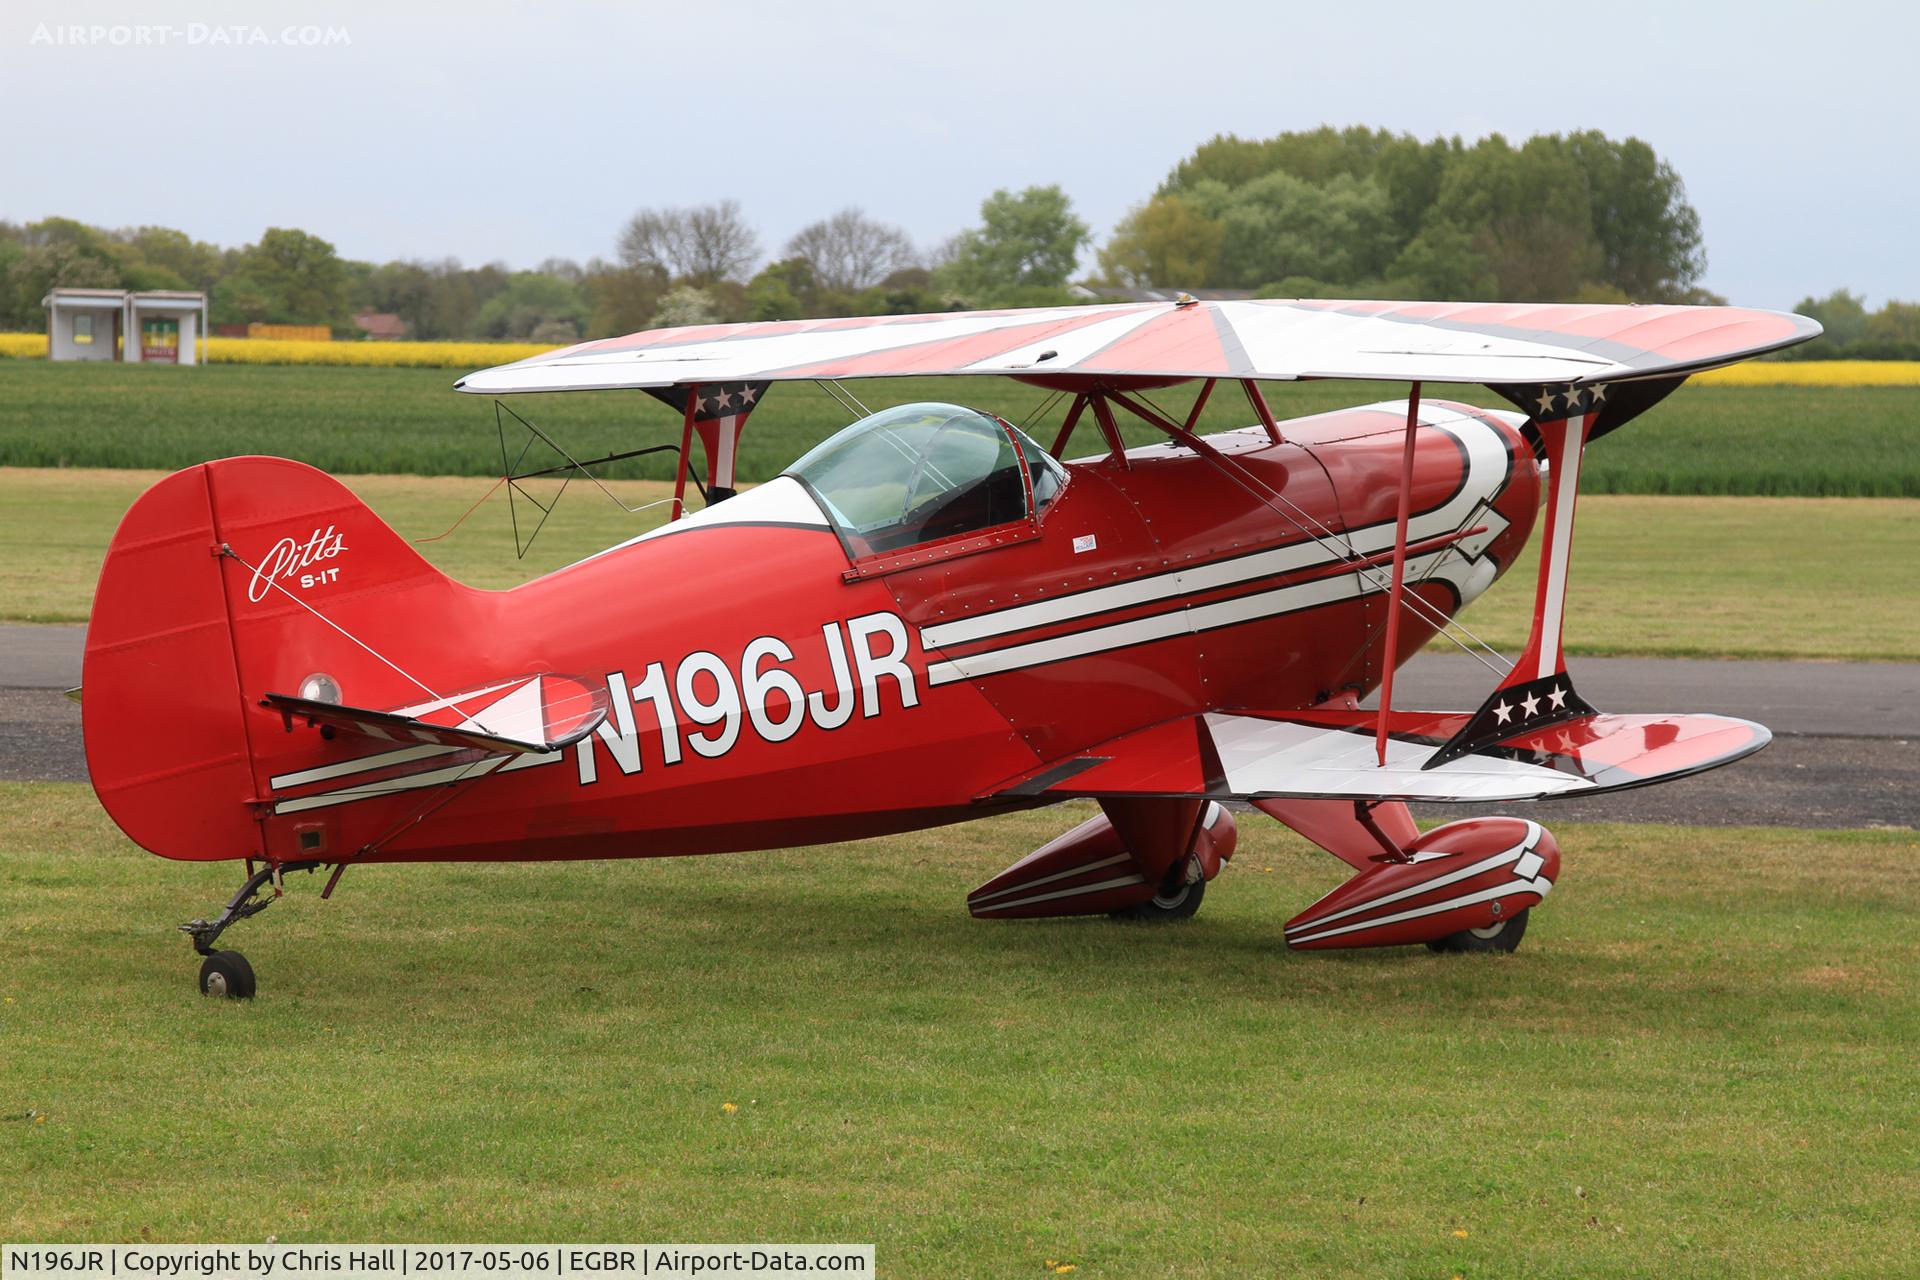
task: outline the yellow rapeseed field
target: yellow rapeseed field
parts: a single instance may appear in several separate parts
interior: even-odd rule
[[[480,368],[515,361],[555,349],[553,344],[439,341],[372,342],[368,341],[310,341],[213,337],[207,340],[208,362],[292,365],[341,365],[387,367]]]
[[[280,340],[212,337],[204,342],[208,363],[454,368],[475,369],[514,361],[555,349],[551,344],[483,342],[381,342]],[[45,358],[49,347],[45,333],[0,333],[0,358]]]
[[[1920,361],[1835,360],[1831,361],[1751,361],[1695,375],[1692,381],[1699,385],[1722,386],[1809,386],[1832,387],[1920,386]]]

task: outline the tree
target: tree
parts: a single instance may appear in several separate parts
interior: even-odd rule
[[[1216,136],[1175,167],[1148,207],[1164,219],[1168,197],[1188,198],[1226,229],[1213,284],[1268,289],[1268,282],[1306,278],[1339,292],[1384,288],[1433,296],[1544,299],[1618,295],[1641,301],[1679,301],[1702,296],[1697,283],[1706,266],[1698,220],[1676,172],[1640,139],[1615,141],[1596,131],[1536,136],[1517,148],[1495,134],[1467,146],[1457,137],[1425,141],[1380,130],[1323,128],[1260,140]],[[1111,275],[1137,280],[1155,258],[1138,213],[1122,224],[1102,258]],[[1186,243],[1205,245],[1189,225]]]
[[[1029,187],[1017,194],[998,189],[981,204],[982,226],[962,231],[951,244],[951,257],[935,271],[934,284],[983,305],[1008,305],[1048,299],[1044,296],[1062,291],[1090,237],[1087,225],[1073,213],[1069,199],[1058,185]]]
[[[699,288],[683,285],[670,291],[661,299],[660,306],[649,327],[656,328],[687,327],[718,322],[719,317],[713,297]]]
[[[873,315],[901,315],[931,313],[958,309],[957,304],[934,287],[932,270],[921,266],[912,266],[895,271],[877,285],[865,291],[854,300],[856,314]]]
[[[210,292],[222,274],[221,252],[215,245],[194,240],[182,231],[162,226],[144,226],[116,233],[116,238],[127,248],[134,259],[150,267],[168,272],[181,282],[177,287]]]
[[[1392,285],[1386,292],[1415,299],[1493,300],[1500,286],[1487,259],[1476,250],[1473,234],[1454,224],[1438,222],[1415,237],[1398,255],[1387,271]]]
[[[1150,287],[1206,287],[1218,284],[1225,229],[1223,222],[1205,213],[1189,195],[1165,192],[1132,210],[1116,227],[1113,235],[1098,254],[1105,278],[1117,284]]]
[[[702,285],[743,275],[759,255],[758,236],[745,221],[737,201],[730,199],[702,206],[641,210],[630,219],[619,236],[618,247],[622,262],[629,267],[652,266],[665,270],[669,275]]]
[[[494,339],[528,339],[538,335],[542,341],[569,342],[577,341],[591,311],[574,282],[540,272],[520,272],[511,274],[505,287],[479,308],[474,321],[478,336]]]
[[[1340,174],[1319,186],[1284,171],[1275,171],[1231,191],[1214,183],[1202,187],[1195,197],[1218,218],[1224,229],[1219,270],[1224,278],[1245,288],[1291,276],[1303,276],[1339,284],[1379,278],[1396,250],[1385,192],[1376,181]]]
[[[1604,256],[1592,228],[1590,200],[1584,173],[1553,137],[1535,137],[1517,149],[1495,133],[1461,154],[1449,167],[1426,225],[1445,225],[1468,234],[1474,251],[1493,273],[1500,298],[1518,301],[1564,301],[1588,282],[1599,278]]]
[[[786,246],[788,258],[804,261],[819,289],[853,295],[878,283],[893,272],[912,265],[914,255],[911,241],[901,229],[868,218],[858,207],[850,207],[801,229]]]
[[[7,327],[22,329],[43,329],[46,322],[42,299],[55,287],[104,288],[122,287],[122,270],[111,259],[89,253],[80,244],[65,239],[33,244],[19,250],[6,273]]]
[[[1909,347],[1920,347],[1920,304],[1890,300],[1879,310],[1867,318],[1862,336],[1870,343],[1897,344]]]
[[[211,294],[209,308],[211,321],[215,324],[236,324],[261,323],[283,318],[288,313],[284,303],[269,287],[242,270],[225,275],[216,285]]]
[[[347,273],[331,243],[294,228],[268,228],[258,243],[242,251],[240,267],[275,304],[275,313],[268,318],[281,323],[344,325],[347,311]]]
[[[619,266],[596,260],[585,267],[582,287],[590,306],[590,318],[587,332],[598,335],[625,334],[647,328],[670,286],[666,271],[657,265]]]
[[[1602,253],[1598,277],[1637,301],[1676,301],[1705,272],[1706,260],[1697,213],[1686,200],[1684,185],[1669,163],[1661,160],[1647,143],[1633,137],[1617,143],[1595,130],[1571,134],[1559,145],[1587,179],[1591,226]]]
[[[1823,325],[1824,334],[1817,346],[1828,344],[1843,346],[1863,338],[1866,332],[1867,316],[1864,298],[1842,287],[1822,299],[1804,298],[1793,309]]]
[[[748,318],[757,321],[775,321],[814,317],[818,315],[818,289],[811,264],[803,258],[795,257],[770,263],[747,284]]]

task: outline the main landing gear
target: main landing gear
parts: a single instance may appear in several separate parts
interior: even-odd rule
[[[1436,953],[1515,952],[1525,934],[1530,908],[1523,908],[1518,912],[1483,927],[1466,929],[1427,943],[1430,950]]]
[[[1108,913],[1115,920],[1150,922],[1165,922],[1189,919],[1200,909],[1207,883],[1199,858],[1190,855],[1177,861],[1168,871],[1154,897]]]
[[[266,909],[280,894],[284,873],[316,870],[322,864],[310,861],[269,865],[253,873],[215,920],[197,919],[179,926],[192,940],[196,953],[203,957],[199,978],[200,992],[207,996],[235,999],[250,999],[255,995],[256,981],[250,964],[239,952],[214,950],[213,944],[227,928]],[[263,896],[263,891],[271,881],[273,893]]]

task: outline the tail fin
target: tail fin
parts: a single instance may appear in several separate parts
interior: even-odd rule
[[[155,854],[193,861],[266,856],[259,801],[268,794],[254,738],[279,729],[280,716],[256,705],[261,689],[298,690],[309,675],[326,674],[362,705],[385,706],[419,696],[414,684],[367,647],[389,639],[418,655],[416,637],[429,617],[436,631],[457,630],[486,597],[444,577],[338,481],[305,464],[275,458],[241,456],[175,472],[145,493],[124,516],[107,553],[93,604],[83,665],[83,726],[90,778],[105,808],[128,836]]]

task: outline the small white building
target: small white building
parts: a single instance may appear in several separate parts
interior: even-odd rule
[[[171,291],[130,292],[123,290],[61,287],[53,289],[42,301],[48,315],[50,360],[98,360],[191,365],[201,362],[201,342],[207,331],[207,295],[199,292]]]

